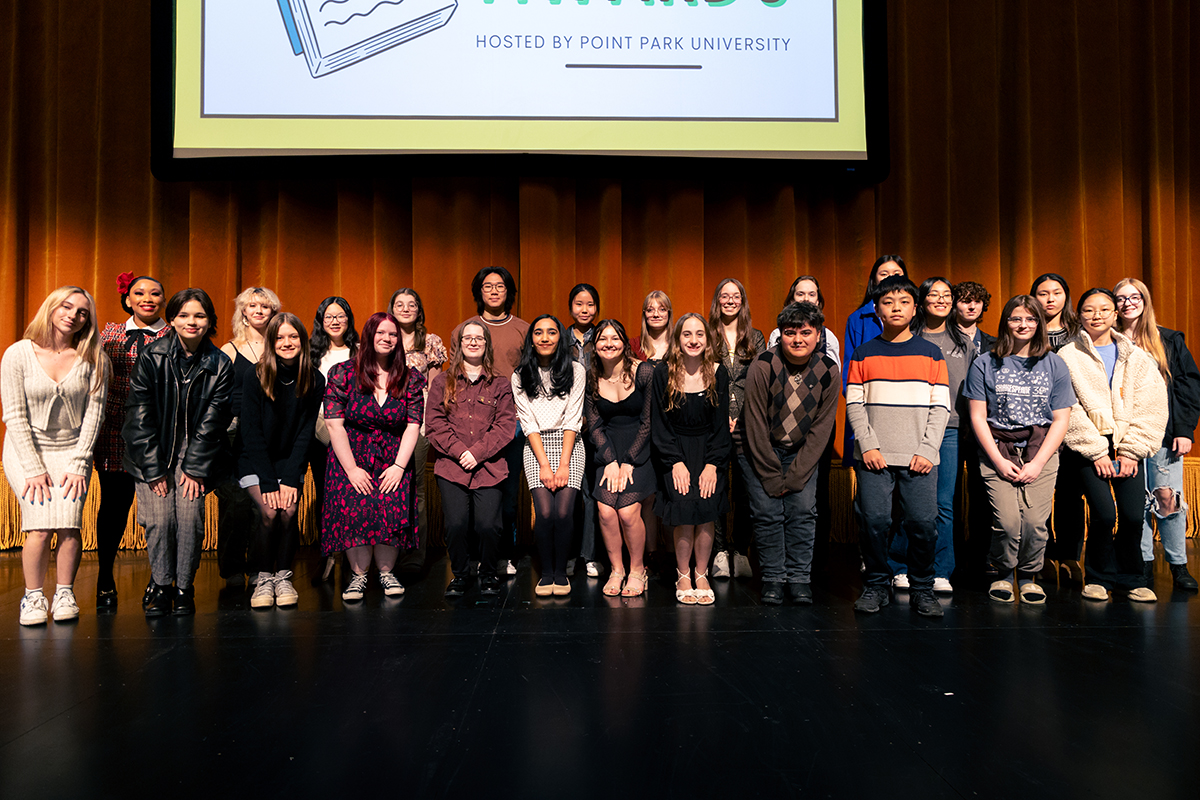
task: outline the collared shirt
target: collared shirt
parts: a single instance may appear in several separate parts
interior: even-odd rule
[[[497,485],[508,477],[507,461],[499,455],[503,449],[515,436],[516,418],[513,391],[509,378],[502,376],[470,380],[460,372],[456,379],[455,402],[447,407],[445,397],[447,377],[445,373],[438,374],[431,383],[426,408],[426,437],[439,456],[434,467],[435,476],[468,488],[479,488]],[[465,451],[470,451],[479,465],[474,470],[466,471],[458,461]]]

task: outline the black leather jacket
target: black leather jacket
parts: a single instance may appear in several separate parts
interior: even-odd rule
[[[182,467],[185,474],[204,483],[206,490],[212,490],[232,467],[232,455],[226,430],[232,418],[231,394],[233,383],[233,372],[231,360],[206,339],[193,357],[200,360],[195,364],[192,380],[185,387],[175,361],[182,347],[177,335],[168,335],[143,348],[133,367],[122,432],[126,447],[123,464],[125,471],[137,480],[149,483],[170,475],[178,452],[175,446],[180,403],[186,401],[184,438],[189,443]]]

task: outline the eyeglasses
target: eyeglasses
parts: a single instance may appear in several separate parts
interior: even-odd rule
[[[953,296],[951,292],[933,293],[931,292],[925,297],[929,300],[951,300]]]
[[[506,286],[502,281],[497,283],[486,283],[482,284],[481,289],[484,291],[498,291],[505,290]]]
[[[480,344],[485,343],[486,339],[481,336],[463,336],[461,340],[464,344]]]
[[[332,315],[334,316],[327,315],[323,317],[324,322],[329,323],[333,323],[346,322],[348,318],[346,314],[340,314],[338,315]]]
[[[1036,324],[1037,320],[1032,317],[1009,317],[1006,322],[1012,326],[1018,326],[1024,324],[1029,324],[1031,325]]]
[[[1118,296],[1116,299],[1116,305],[1119,307],[1127,305],[1132,305],[1134,306],[1141,305],[1144,299],[1142,293],[1134,293],[1123,296]]]
[[[1107,318],[1116,312],[1112,309],[1085,309],[1080,314],[1081,317],[1103,319]]]

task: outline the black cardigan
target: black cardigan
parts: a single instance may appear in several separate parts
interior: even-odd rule
[[[1174,438],[1194,439],[1195,430],[1200,419],[1200,370],[1186,346],[1184,333],[1161,327],[1158,329],[1165,349],[1172,378],[1167,384],[1169,416],[1163,443],[1163,447],[1170,447]]]
[[[246,373],[243,380],[241,413],[236,447],[237,459],[237,472],[240,477],[255,475],[263,494],[278,491],[280,483],[298,489],[303,487],[306,454],[314,434],[316,420],[324,397],[325,382],[319,371],[313,368],[313,385],[303,398],[295,398],[295,385],[285,385],[279,380],[285,374],[283,369],[275,381],[275,400],[268,399],[261,386],[256,371]]]

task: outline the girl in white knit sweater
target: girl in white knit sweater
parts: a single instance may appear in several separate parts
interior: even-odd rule
[[[1058,352],[1067,363],[1078,402],[1073,407],[1064,443],[1063,468],[1075,470],[1082,482],[1089,509],[1084,598],[1105,602],[1111,589],[1124,591],[1132,601],[1154,602],[1157,598],[1144,581],[1140,544],[1145,495],[1144,481],[1138,474],[1140,461],[1159,450],[1168,417],[1166,386],[1153,359],[1122,334],[1115,331],[1116,301],[1108,289],[1090,288],[1078,303],[1082,332]]]

